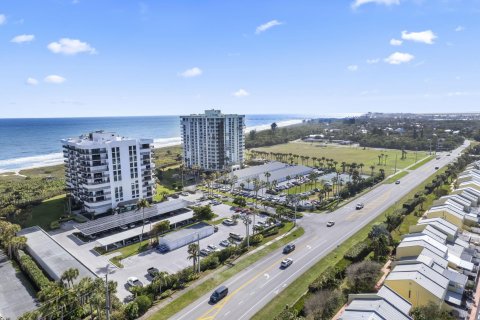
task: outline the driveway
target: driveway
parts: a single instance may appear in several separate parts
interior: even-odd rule
[[[12,264],[12,262],[7,258],[2,250],[0,250],[0,277],[1,281],[0,292],[0,317],[14,319],[16,319],[26,312],[31,311],[37,308],[35,300],[35,292],[28,280],[24,276],[21,271],[16,271]]]

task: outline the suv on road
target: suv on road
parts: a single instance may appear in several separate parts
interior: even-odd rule
[[[364,204],[362,203],[358,203],[356,206],[356,210],[362,210],[360,209],[364,208]]]
[[[224,286],[220,286],[222,287],[217,288],[212,294],[210,298],[210,302],[213,303],[215,303],[219,301],[225,297],[228,293],[228,288]]]
[[[327,222],[327,227],[331,227],[336,223],[334,221],[331,221]]]
[[[284,259],[281,263],[281,268],[286,268],[290,266],[293,262],[293,259],[291,258],[286,258],[288,259]]]
[[[292,244],[287,244],[283,249],[283,253],[286,254],[287,254],[295,250],[295,244],[291,243]]]

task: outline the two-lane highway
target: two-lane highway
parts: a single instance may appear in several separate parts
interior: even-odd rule
[[[377,187],[350,203],[329,214],[306,214],[303,219],[299,220],[299,224],[305,229],[305,234],[295,242],[296,250],[286,256],[279,250],[258,261],[223,283],[229,290],[227,297],[214,305],[208,304],[210,293],[203,296],[186,308],[171,318],[176,319],[249,319],[286,287],[326,255],[396,202],[435,172],[435,166],[441,167],[453,161],[468,144],[466,144],[452,152],[450,156],[443,154],[439,160],[434,159],[402,178],[400,184],[384,184]],[[288,256],[294,260],[293,264],[285,269],[280,269],[280,262]],[[355,205],[358,201],[366,204],[362,210],[355,210]],[[335,221],[335,226],[328,228],[325,223],[330,220]]]

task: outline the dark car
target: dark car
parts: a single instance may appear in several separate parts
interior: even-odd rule
[[[287,254],[295,250],[295,244],[287,244],[283,249],[283,253],[286,254]]]
[[[159,270],[158,269],[154,267],[151,267],[147,269],[147,273],[152,277],[154,277],[159,274]]]
[[[210,298],[210,302],[215,303],[219,301],[225,297],[228,293],[228,288],[224,286],[220,286],[222,287],[217,288],[212,294]]]

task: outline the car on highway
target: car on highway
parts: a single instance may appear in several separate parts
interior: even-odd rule
[[[287,258],[283,260],[282,260],[281,264],[281,268],[285,268],[284,269],[288,267],[293,263],[293,259],[291,258]]]
[[[440,168],[437,166],[435,166],[435,170],[438,170]]]
[[[152,277],[154,277],[159,274],[159,269],[158,269],[154,267],[151,267],[147,269],[148,276],[149,274]]]
[[[224,247],[228,247],[230,246],[230,242],[227,240],[222,240],[220,243],[220,245]]]
[[[356,210],[360,210],[364,208],[364,204],[362,203],[358,203],[356,206]]]
[[[333,221],[328,221],[327,223],[327,227],[331,227],[336,223]]]
[[[400,184],[400,180],[396,180],[395,184]]]
[[[286,254],[287,254],[295,250],[295,244],[291,243],[289,244],[287,244],[283,249],[283,253]]]
[[[129,287],[143,287],[143,283],[136,277],[129,277],[127,280],[127,285],[128,283]]]
[[[223,224],[227,226],[232,226],[236,224],[234,220],[230,219],[226,219],[222,221],[222,225]]]
[[[215,303],[219,301],[225,297],[228,293],[228,288],[224,286],[221,286],[214,291],[210,297],[210,301],[211,303]]]

